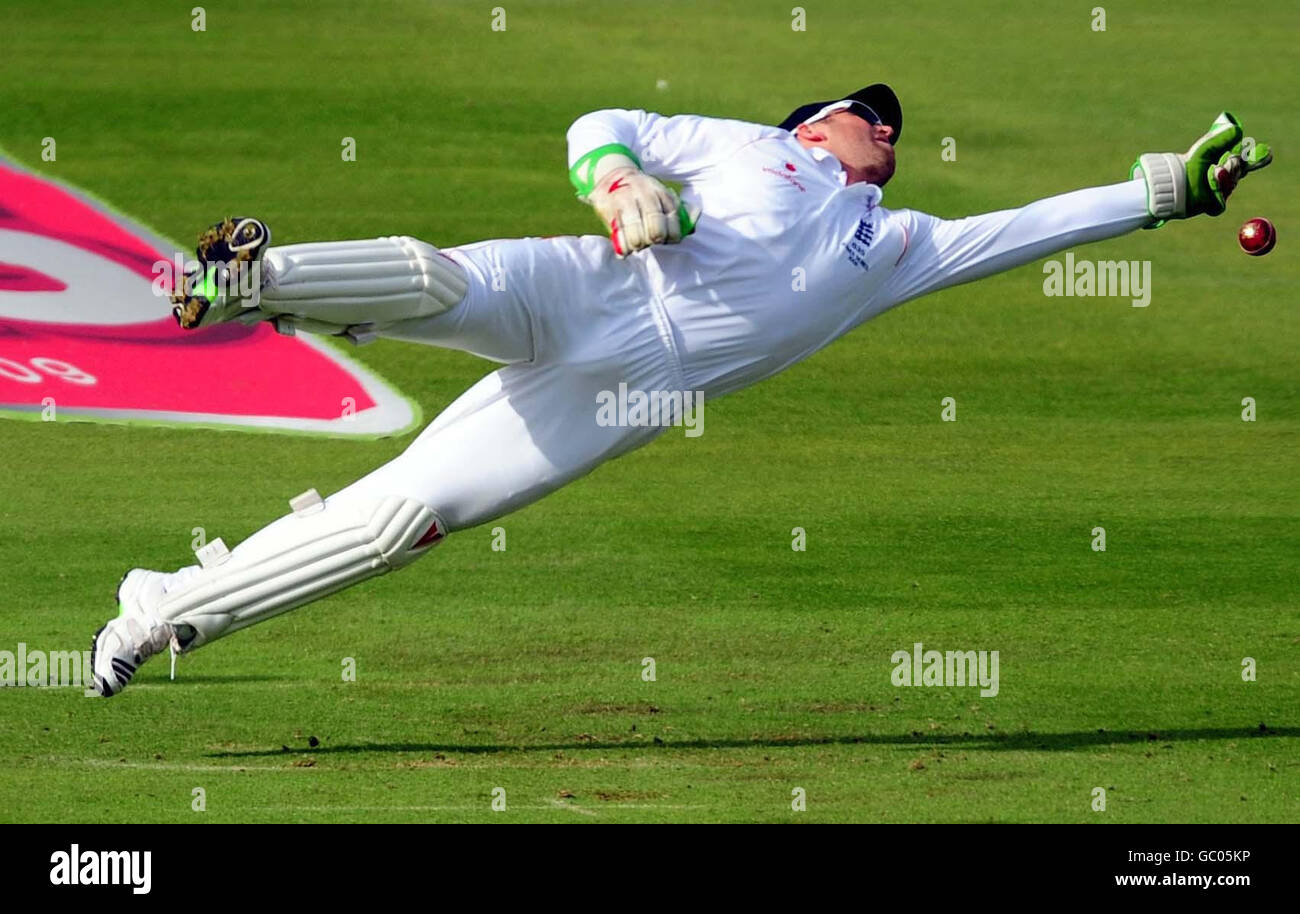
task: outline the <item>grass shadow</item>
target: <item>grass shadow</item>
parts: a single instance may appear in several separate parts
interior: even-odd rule
[[[316,754],[433,753],[484,754],[530,752],[635,750],[651,752],[666,751],[736,749],[769,749],[848,745],[867,745],[930,748],[952,747],[1001,751],[1062,751],[1138,743],[1161,745],[1182,742],[1291,738],[1300,737],[1300,727],[1271,728],[1261,724],[1255,726],[1137,730],[1100,730],[1045,733],[1031,731],[948,734],[913,732],[902,734],[874,734],[834,737],[671,740],[577,740],[561,742],[506,744],[460,744],[452,742],[420,743],[362,743],[291,750],[283,748],[209,753],[210,758],[236,758],[267,757],[298,751]]]

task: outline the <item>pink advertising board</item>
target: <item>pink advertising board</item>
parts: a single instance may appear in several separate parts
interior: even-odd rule
[[[403,433],[419,423],[419,407],[333,345],[307,335],[281,336],[265,323],[253,326],[225,325],[192,332],[182,331],[172,319],[167,295],[159,293],[157,263],[175,260],[179,246],[165,241],[88,196],[0,157],[0,416],[15,417],[186,425],[374,437]]]

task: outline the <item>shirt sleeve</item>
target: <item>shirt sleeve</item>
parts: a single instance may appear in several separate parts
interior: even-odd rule
[[[909,210],[895,212],[907,234],[907,247],[884,292],[894,305],[938,290],[1002,272],[1074,246],[1121,235],[1149,224],[1145,183],[1141,178],[1119,184],[1080,190],[1036,201],[1023,207],[952,220]]]
[[[625,145],[634,152],[646,173],[658,178],[683,182],[691,180],[713,165],[727,158],[739,148],[765,136],[782,133],[779,128],[740,121],[689,115],[665,116],[643,110],[605,109],[586,114],[577,119],[567,131],[569,168],[584,155],[600,147],[613,144]]]

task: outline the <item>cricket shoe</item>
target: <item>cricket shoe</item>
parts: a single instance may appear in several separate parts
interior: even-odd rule
[[[198,263],[190,265],[182,278],[180,288],[172,293],[173,315],[182,328],[190,330],[232,320],[253,323],[271,316],[258,311],[260,294],[267,281],[262,260],[272,238],[267,225],[256,218],[230,217],[210,227],[200,235],[196,251]]]
[[[195,633],[191,626],[165,623],[149,608],[160,603],[166,574],[137,568],[129,571],[124,575],[117,592],[120,614],[98,630],[92,639],[91,666],[94,688],[102,697],[111,697],[124,689],[143,662],[170,645],[174,653],[179,653],[193,641]]]

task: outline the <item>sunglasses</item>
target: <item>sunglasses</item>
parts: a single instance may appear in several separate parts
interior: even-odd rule
[[[860,101],[852,100],[842,100],[826,106],[802,123],[811,124],[840,111],[847,111],[865,120],[870,124],[875,125],[881,124],[882,120],[875,110]]]

